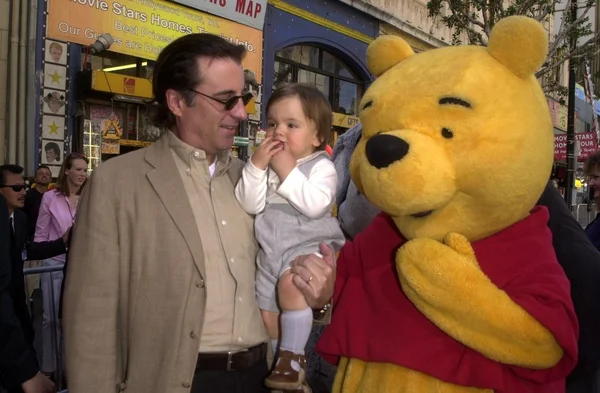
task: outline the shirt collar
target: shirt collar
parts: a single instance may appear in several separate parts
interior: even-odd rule
[[[200,149],[197,149],[187,144],[177,137],[170,129],[168,132],[168,145],[182,161],[191,166],[192,159],[197,160],[206,160],[206,152]],[[215,174],[217,175],[226,172],[230,167],[232,159],[230,150],[225,150],[217,153]],[[207,163],[208,166],[214,163]]]

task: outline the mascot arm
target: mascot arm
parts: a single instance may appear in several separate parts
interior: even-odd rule
[[[533,369],[546,369],[555,365],[562,359],[563,351],[551,332],[541,324],[510,298],[507,293],[497,287],[480,269],[473,250],[467,239],[460,235],[452,234],[445,239],[445,244],[431,239],[415,239],[408,242],[398,251],[396,262],[402,287],[406,295],[425,316],[447,334],[463,344],[498,362]]]

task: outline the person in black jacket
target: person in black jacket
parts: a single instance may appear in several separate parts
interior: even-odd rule
[[[35,176],[35,185],[27,191],[23,211],[27,215],[28,221],[28,239],[33,240],[38,216],[43,195],[47,191],[52,178],[52,174],[49,167],[45,165],[40,165],[36,171]]]
[[[12,231],[9,244],[10,250],[12,276],[11,289],[14,304],[13,308],[21,324],[25,337],[29,342],[33,342],[34,331],[27,305],[23,272],[24,260],[36,260],[49,258],[66,253],[66,241],[59,239],[57,241],[34,243],[28,241],[28,217],[22,210],[25,196],[25,183],[22,176],[23,168],[16,165],[1,165],[0,170],[0,192],[6,199],[10,223]]]
[[[7,202],[0,194],[0,385],[12,391],[22,391],[26,393],[48,393],[55,392],[55,386],[49,379],[40,373],[35,353],[32,346],[25,338],[23,331],[13,309],[13,300],[10,292],[12,277],[11,270],[11,262],[9,250],[11,232]]]
[[[566,275],[571,283],[571,296],[579,322],[578,361],[577,365],[567,379],[567,393],[597,393],[596,373],[600,370],[600,253],[590,241],[568,208],[565,202],[550,181],[541,197],[539,204],[546,206],[549,210],[550,216],[548,225],[552,232],[554,249],[558,259]]]

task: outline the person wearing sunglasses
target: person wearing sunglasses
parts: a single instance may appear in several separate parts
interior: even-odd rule
[[[54,385],[47,377],[40,373],[33,347],[34,333],[33,324],[27,307],[28,301],[24,285],[23,261],[29,259],[36,260],[54,257],[66,252],[66,235],[54,241],[44,242],[28,242],[28,219],[25,213],[20,210],[23,206],[26,186],[23,177],[23,168],[16,165],[1,165],[0,170],[0,197],[4,202],[0,209],[1,214],[8,214],[9,219],[8,232],[5,237],[0,238],[0,242],[8,246],[11,269],[11,275],[8,289],[12,302],[12,308],[20,327],[21,333],[27,346],[27,351],[32,353],[35,360],[19,366],[19,370],[14,370],[14,375],[0,378],[0,384],[7,388],[9,393],[18,392],[51,392],[55,391]],[[6,311],[0,310],[0,314]]]
[[[247,116],[245,106],[252,96],[245,91],[245,77],[242,63],[246,49],[214,34],[189,34],[176,39],[163,49],[154,65],[153,78],[153,125],[163,130],[162,136],[149,147],[113,158],[95,169],[81,198],[69,251],[69,266],[64,289],[63,322],[70,393],[112,393],[116,391],[204,393],[219,392],[268,393],[263,381],[268,374],[269,339],[255,297],[255,283],[257,244],[254,235],[254,219],[244,211],[235,198],[234,189],[245,163],[232,156],[231,148],[240,124]],[[332,252],[321,258],[315,255],[299,256],[291,270],[296,285],[321,323],[329,316],[335,269]]]

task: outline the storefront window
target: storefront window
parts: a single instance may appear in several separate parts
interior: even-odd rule
[[[345,64],[328,52],[324,51],[323,54],[323,70],[334,74],[338,76],[342,76],[342,77],[355,79],[354,75],[345,65]]]
[[[99,70],[116,73],[123,75],[146,78],[151,78],[152,74],[152,62],[142,59],[118,53],[108,51],[104,51],[97,55],[91,56],[88,57],[87,61],[91,64],[92,70]]]
[[[275,64],[275,73],[274,77],[273,90],[275,90],[280,87],[288,83],[292,82],[293,78],[293,66],[291,65],[276,61]]]
[[[319,48],[303,45],[299,45],[282,49],[276,53],[276,57],[280,57],[289,61],[300,64],[305,65],[310,67],[319,68]]]
[[[334,104],[334,111],[339,113],[351,115],[356,115],[358,112],[357,108],[358,100],[358,85],[354,83],[337,79],[335,83],[334,89],[337,100]]]
[[[297,45],[280,50],[276,53],[274,89],[291,82],[295,82],[311,84],[318,88],[329,100],[334,112],[356,116],[358,112],[358,103],[362,95],[363,84],[345,63],[332,54],[321,48],[304,45]]]
[[[298,72],[298,82],[313,85],[319,89],[325,96],[325,97],[329,99],[330,86],[329,85],[329,77],[321,74],[300,69]]]

